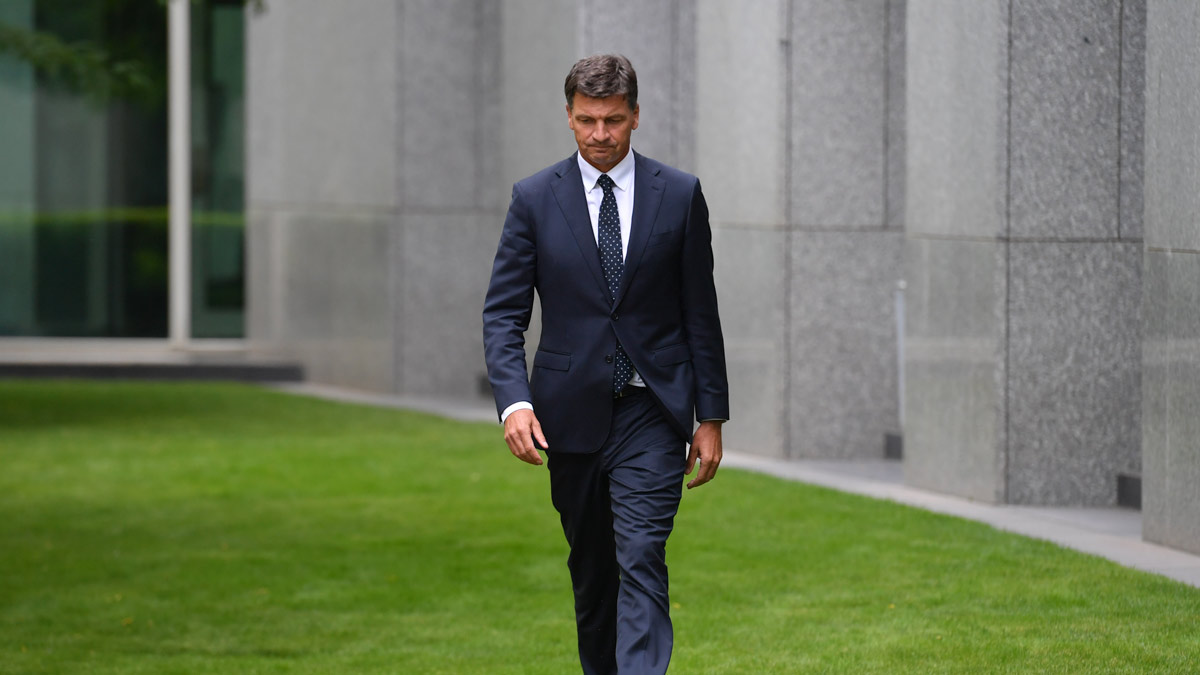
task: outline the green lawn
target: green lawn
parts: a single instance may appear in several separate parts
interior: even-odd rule
[[[565,546],[549,499],[546,469],[519,463],[507,453],[496,425],[455,423],[417,414],[322,402],[242,386],[0,381],[0,671],[28,673],[578,673]],[[711,485],[686,493],[669,550],[676,630],[675,673],[880,672],[1197,672],[1200,668],[1200,590],[970,522],[725,468]]]

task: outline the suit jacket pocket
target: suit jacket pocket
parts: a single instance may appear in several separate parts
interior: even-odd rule
[[[562,354],[540,350],[536,350],[534,361],[534,366],[537,367],[561,371],[568,371],[570,367],[571,357],[569,354]]]
[[[691,360],[691,353],[688,344],[684,343],[668,346],[654,351],[652,357],[653,362],[657,365],[664,366],[675,364]]]
[[[682,228],[669,230],[660,232],[656,232],[651,235],[647,243],[647,248],[649,248],[666,244],[676,242],[681,238],[683,232]]]

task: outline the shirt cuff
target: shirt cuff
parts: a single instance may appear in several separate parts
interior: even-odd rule
[[[503,424],[509,415],[518,410],[533,410],[533,407],[531,403],[527,401],[519,401],[512,404],[505,409],[501,414],[500,422]]]
[[[698,420],[701,422],[721,422],[723,423],[729,421],[724,418],[708,418],[706,419]]]

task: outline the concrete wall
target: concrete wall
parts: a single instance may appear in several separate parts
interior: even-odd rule
[[[370,1],[350,12],[319,0],[271,4],[263,14],[250,13],[248,33],[248,259],[249,279],[248,336],[256,351],[301,359],[312,380],[376,390],[482,398],[483,363],[479,311],[512,182],[574,151],[560,94],[563,64],[576,58],[577,9],[570,3],[533,0]]]
[[[321,0],[299,0],[271,4],[263,14],[250,13],[247,28],[247,260],[248,282],[247,333],[252,349],[302,360],[313,380],[386,391],[396,386],[395,311],[392,283],[391,251],[395,247],[400,199],[397,189],[398,110],[395,104],[400,63],[394,48],[400,17],[396,3],[379,0],[363,1],[353,13]]]
[[[788,81],[790,98],[785,132],[789,147],[786,282],[788,346],[786,447],[789,457],[882,458],[885,433],[899,433],[897,371],[898,356],[894,295],[900,277],[904,221],[894,202],[903,183],[904,30],[905,2],[896,0],[848,3],[837,0],[801,0],[790,3]]]
[[[694,172],[696,101],[696,0],[581,0],[578,16],[580,40],[579,57],[601,53],[621,53],[631,60],[638,74],[640,115],[639,128],[634,134],[632,145],[638,152],[689,172]],[[555,80],[561,84],[571,63],[560,64],[561,73]]]
[[[1146,539],[1200,553],[1200,319],[1200,204],[1195,187],[1200,181],[1200,6],[1191,3],[1151,0],[1148,9],[1146,72],[1145,237],[1144,319],[1145,323],[1143,426],[1143,531]]]
[[[494,222],[507,202],[508,192],[499,184],[501,157],[500,5],[471,0],[400,2],[400,31],[393,43],[400,65],[395,88],[399,100],[396,192],[399,196],[399,237],[393,241],[391,285],[396,300],[394,329],[396,338],[397,390],[412,393],[434,393],[459,397],[477,395],[483,369],[479,314],[498,231]]]
[[[760,12],[745,12],[739,5],[721,0],[701,0],[696,6],[696,71],[705,75],[696,79],[696,173],[700,177],[710,209],[715,265],[730,382],[732,422],[725,427],[725,444],[732,448],[781,457],[787,453],[786,439],[787,341],[786,319],[787,249],[787,147],[782,138],[787,112],[788,49],[785,1],[762,2]]]
[[[501,35],[500,54],[503,85],[500,92],[502,103],[502,133],[498,134],[504,151],[495,189],[501,191],[502,210],[507,208],[513,183],[573,153],[577,149],[567,122],[563,87],[567,69],[580,55],[578,28],[579,3],[565,0],[504,0],[501,4]],[[504,211],[492,228],[498,242]]]
[[[908,74],[907,273],[909,292],[906,411],[906,478],[912,484],[987,501],[1038,504],[1115,505],[1117,475],[1139,473],[1141,225],[1140,136],[1144,106],[1137,81],[1142,76],[1144,5],[1137,0],[1096,3],[1009,1],[962,3],[945,0],[912,3],[908,18]]]
[[[999,3],[913,2],[907,16],[908,67],[906,228],[906,365],[905,470],[907,481],[986,501],[1003,501],[1004,391],[1005,256],[999,240],[1005,229],[1006,121],[1007,7]]]

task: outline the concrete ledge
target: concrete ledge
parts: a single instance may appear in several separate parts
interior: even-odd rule
[[[2,337],[0,341],[0,378],[43,378],[224,381],[261,382],[296,382],[304,380],[304,370],[298,363],[258,357],[252,353],[245,340],[197,340],[179,348],[164,339],[36,338]]]
[[[239,381],[246,382],[298,382],[304,380],[304,370],[299,364],[242,362],[236,363],[0,363],[0,378],[108,379],[149,380]]]
[[[466,422],[483,422],[496,424],[500,430],[497,413],[490,401],[472,401],[423,396],[375,393],[323,384],[311,383],[281,383],[271,387],[277,390],[298,395],[310,396],[338,402],[351,403],[417,411]],[[498,431],[497,439],[502,443],[502,433]]]

